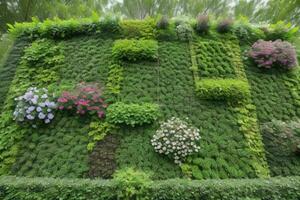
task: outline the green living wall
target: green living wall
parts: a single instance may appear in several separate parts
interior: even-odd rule
[[[220,31],[214,26],[202,33],[194,20],[186,21],[171,20],[163,26],[154,19],[150,18],[142,21],[136,20],[117,21],[117,19],[52,21],[17,24],[9,31],[17,38],[6,62],[0,70],[1,99],[0,132],[0,175],[13,175],[23,177],[88,178],[102,178],[109,179],[116,176],[115,172],[133,168],[138,171],[149,174],[151,180],[158,181],[175,178],[192,179],[266,178],[272,176],[292,176],[300,174],[300,159],[296,149],[300,137],[297,128],[300,112],[299,105],[299,73],[297,68],[289,71],[284,71],[274,68],[266,70],[260,68],[247,56],[252,44],[259,39],[265,39],[272,33],[278,31],[271,28],[268,32],[248,24],[237,22],[225,33]],[[180,164],[174,163],[171,156],[161,155],[154,148],[151,140],[161,123],[174,117],[187,121],[189,125],[198,129],[200,134],[199,151],[188,155]],[[13,115],[16,105],[16,98],[24,94],[29,87],[47,88],[53,95],[57,102],[55,117],[50,124],[30,124],[14,120]],[[193,183],[182,179],[184,187],[180,189],[176,182],[159,182],[159,186],[151,185],[147,190],[155,199],[159,199],[156,190],[163,195],[162,199],[176,199],[174,195],[169,198],[161,193],[169,187],[178,186],[178,199],[186,199],[194,197],[210,199],[199,194],[203,191],[212,190],[209,182]],[[105,112],[78,109],[78,105],[69,109],[63,101],[71,95],[85,99],[77,85],[96,85],[101,97],[101,104]],[[273,186],[267,187],[266,182],[258,180],[253,181],[255,190],[246,187],[247,181],[241,181],[242,186],[231,194],[228,188],[221,188],[230,194],[227,199],[243,191],[241,197],[257,198],[262,196],[281,198],[267,192],[280,187],[276,178]],[[41,179],[18,179],[7,177],[9,183],[5,185],[4,176],[0,185],[1,195],[11,200],[15,191],[23,190],[27,180],[35,186],[39,181],[45,182]],[[113,187],[120,187],[111,182],[104,182],[97,186],[105,189],[103,199],[113,198],[109,193]],[[287,185],[291,185],[290,191],[294,191],[295,186],[291,184],[292,179],[286,178]],[[36,198],[48,198],[46,194],[37,194]],[[295,199],[300,196],[298,190],[290,199]],[[49,179],[55,189],[57,180]],[[82,187],[94,183],[83,181]],[[235,188],[240,182],[233,182],[231,187]],[[189,196],[185,191],[196,190]],[[288,198],[288,194],[282,194],[282,198]],[[209,185],[203,190],[202,184]]]

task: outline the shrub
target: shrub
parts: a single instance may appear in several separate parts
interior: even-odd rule
[[[164,154],[173,158],[176,164],[180,164],[187,156],[199,151],[200,147],[198,144],[200,139],[199,129],[189,126],[189,124],[177,118],[174,117],[161,124],[160,128],[156,132],[153,137],[151,141],[152,146],[154,147],[155,151],[161,154]]]
[[[129,61],[152,60],[151,61],[157,60],[158,56],[158,45],[156,41],[152,40],[136,40],[132,39],[130,40],[127,39],[123,40],[116,40],[112,49],[112,55],[117,59]]]
[[[217,26],[217,31],[220,33],[228,33],[232,28],[233,22],[234,21],[230,19],[226,19],[224,20],[219,22]]]
[[[109,106],[107,110],[107,121],[113,124],[123,124],[133,126],[145,124],[149,124],[153,122],[159,118],[160,114],[158,105],[149,103],[137,104],[132,103],[130,104],[126,104],[122,102],[118,102]]]
[[[74,91],[70,92],[65,90],[62,94],[58,99],[58,109],[61,110],[65,110],[76,111],[76,113],[81,115],[88,114],[92,115],[97,114],[98,118],[103,118],[105,114],[105,110],[107,106],[102,96],[102,92],[100,88],[97,84],[94,84],[80,83]]]
[[[246,45],[251,44],[256,41],[260,39],[264,39],[265,38],[265,34],[264,33],[260,28],[256,27],[249,23],[249,20],[246,18],[242,17],[234,23],[231,30],[232,30],[233,34],[235,34],[238,38],[240,42],[241,43],[248,44]]]
[[[172,179],[161,181],[154,181],[144,187],[144,189],[139,194],[140,199],[180,200],[195,199],[212,200],[219,199],[226,200],[254,198],[278,200],[298,200],[300,196],[300,177],[295,176],[293,177],[280,177],[264,179],[239,179],[217,180],[210,180],[192,181],[184,179]],[[113,199],[118,199],[118,193],[120,192],[121,184],[114,180],[110,180],[70,179],[38,178],[26,178],[2,176],[0,179],[0,197],[5,200],[26,199],[37,199],[50,200],[54,199],[69,200],[75,200],[79,199],[86,200]],[[143,182],[148,178],[142,178]]]
[[[113,176],[114,180],[118,183],[118,189],[117,194],[118,192],[118,198],[123,199],[139,199],[139,197],[143,196],[146,188],[151,182],[150,176],[151,175],[144,172],[135,170],[132,168],[124,168],[126,169],[119,170],[115,172]]]
[[[248,83],[242,80],[234,79],[203,79],[197,82],[196,83],[196,91],[198,96],[204,99],[221,100],[238,100],[249,97],[250,94],[249,87]]]
[[[41,67],[48,68],[53,67],[56,65],[61,64],[64,58],[63,54],[60,47],[55,45],[52,41],[46,39],[42,39],[36,41],[32,43],[30,47],[26,48],[24,51],[24,55],[22,58],[22,64],[23,64],[30,67]]]
[[[56,109],[56,103],[52,101],[53,97],[52,95],[52,97],[48,94],[48,90],[44,88],[39,89],[35,87],[32,87],[27,90],[25,94],[21,96],[16,98],[17,105],[13,114],[14,116],[14,120],[21,122],[27,121],[32,122],[33,126],[35,127],[37,122],[42,122],[47,124],[51,122],[54,118],[54,109]]]
[[[96,15],[94,15],[90,18],[84,18],[76,19],[62,20],[57,17],[53,19],[48,19],[42,22],[41,22],[36,18],[32,18],[32,22],[26,22],[18,23],[18,22],[13,25],[9,25],[9,33],[15,37],[19,37],[26,36],[32,39],[41,38],[50,38],[54,39],[63,38],[69,38],[76,35],[98,33],[107,33],[105,32],[114,33],[119,33],[120,31],[119,18],[110,16],[109,15],[102,17],[99,22],[99,17]]]
[[[266,68],[270,68],[275,67],[277,66],[285,69],[289,69],[293,68],[297,66],[297,61],[295,48],[288,42],[279,40],[273,41],[275,42],[269,41],[260,40],[253,44],[251,49],[249,53],[249,55],[259,67]]]
[[[148,19],[140,20],[124,20],[120,22],[120,24],[122,31],[123,36],[127,38],[135,38],[152,39],[156,37],[156,22],[155,20],[151,18],[146,18]]]
[[[167,29],[167,28],[169,25],[169,18],[168,20],[167,16],[163,16],[158,20],[157,24],[157,28],[162,29]]]
[[[189,25],[191,24],[185,23],[181,23],[183,24],[179,24],[176,28],[177,35],[179,40],[184,41],[188,41],[192,38],[193,30],[191,26]]]
[[[209,32],[210,25],[209,20],[209,16],[207,15],[200,15],[197,17],[196,28],[197,33],[201,34],[205,34]]]
[[[268,40],[272,40],[272,41],[280,39],[283,40],[290,40],[297,36],[299,28],[297,27],[293,27],[291,23],[286,23],[282,21],[279,21],[275,24],[271,24],[268,30],[268,31],[264,32],[266,33],[266,39]]]

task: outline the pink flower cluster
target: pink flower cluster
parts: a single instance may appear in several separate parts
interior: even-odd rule
[[[257,63],[259,67],[267,68],[271,68],[275,66],[278,66],[286,69],[290,69],[297,66],[297,60],[295,48],[288,42],[279,40],[273,41],[269,41],[259,40],[253,44],[251,49],[249,53],[249,56]]]
[[[69,92],[67,91],[63,92],[60,98],[58,98],[58,109],[61,110],[75,110],[77,114],[83,115],[88,113],[89,114],[97,114],[98,118],[103,118],[105,115],[105,110],[107,107],[107,105],[104,100],[99,89],[97,87],[89,86],[83,86],[76,92]]]

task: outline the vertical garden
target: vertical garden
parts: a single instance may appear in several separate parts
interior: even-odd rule
[[[0,109],[0,198],[5,199],[251,199],[300,199],[300,121],[300,81],[295,41],[298,29],[282,22],[266,26],[257,26],[244,21],[235,21],[225,18],[217,21],[200,14],[196,19],[170,19],[166,17],[148,18],[141,20],[120,20],[114,17],[64,20],[55,19],[42,22],[17,23],[9,28],[10,36],[15,38],[15,42],[0,72]]]

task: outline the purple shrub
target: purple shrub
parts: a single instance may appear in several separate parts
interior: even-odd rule
[[[217,31],[220,33],[226,33],[230,31],[231,29],[233,24],[233,20],[231,19],[225,19],[221,21],[220,21],[217,26]]]
[[[197,20],[196,27],[196,31],[200,34],[205,34],[209,32],[210,25],[209,20],[209,16],[207,15],[198,15]]]
[[[279,40],[273,41],[269,41],[259,40],[253,44],[251,49],[249,53],[249,55],[259,67],[267,68],[271,68],[277,66],[282,67],[280,68],[290,69],[297,66],[297,61],[295,48],[288,42]]]

